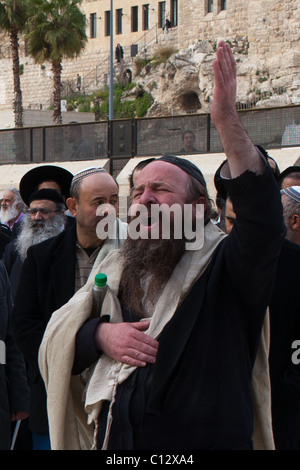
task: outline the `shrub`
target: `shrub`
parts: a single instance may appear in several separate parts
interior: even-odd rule
[[[135,83],[123,85],[116,83],[114,85],[113,96],[114,118],[127,118],[142,117],[146,115],[149,108],[153,102],[153,97],[142,89],[136,99],[128,100],[122,102],[122,97],[125,92],[135,87]],[[66,97],[67,101],[67,109],[77,109],[81,112],[94,112],[96,120],[104,120],[108,119],[109,111],[109,89],[107,86],[106,88],[90,95]]]
[[[135,60],[134,64],[135,66],[136,75],[139,75],[144,67],[150,62],[150,59],[144,59],[140,57],[137,57]]]
[[[168,47],[166,47],[158,49],[155,53],[153,57],[154,60],[160,62],[158,63],[163,63],[167,61],[171,55],[173,55],[176,51],[176,49],[170,46]]]

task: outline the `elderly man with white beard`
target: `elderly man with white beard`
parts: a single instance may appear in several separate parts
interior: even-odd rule
[[[16,188],[12,187],[8,187],[1,197],[0,222],[8,226],[11,231],[16,223],[20,221],[24,216],[24,210],[25,206],[20,195],[20,193]]]
[[[106,273],[109,286],[98,321],[93,330],[86,328],[92,321],[92,282],[88,282],[69,302],[53,313],[40,347],[39,364],[48,395],[48,412],[52,449],[79,449],[89,444],[100,450],[158,451],[160,455],[169,451],[226,450],[262,448],[269,449],[274,447],[271,428],[266,335],[262,335],[266,311],[272,290],[276,265],[285,233],[279,189],[268,162],[251,141],[240,120],[236,108],[236,68],[234,58],[229,45],[220,40],[213,65],[215,85],[211,109],[211,118],[219,133],[227,160],[222,177],[237,210],[237,229],[227,236],[210,221],[211,206],[202,172],[186,159],[166,155],[147,164],[139,173],[132,192],[133,205],[140,205],[149,210],[155,205],[181,208],[184,215],[186,206],[191,207],[194,218],[198,204],[204,207],[203,244],[188,250],[186,240],[151,239],[152,230],[156,231],[157,219],[150,217],[140,218],[141,235],[147,233],[149,238],[128,238],[120,249],[110,253],[98,267],[98,272]],[[259,359],[259,373],[254,371]]]
[[[22,265],[26,257],[28,248],[31,246],[48,239],[60,233],[65,227],[66,220],[65,211],[65,204],[61,195],[56,190],[46,188],[37,191],[32,194],[29,200],[29,207],[26,215],[21,222],[21,227],[18,237],[11,241],[5,248],[2,260],[5,266],[9,276],[12,289],[13,299],[17,290]]]

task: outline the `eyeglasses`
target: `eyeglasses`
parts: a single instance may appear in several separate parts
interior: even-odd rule
[[[47,215],[51,213],[58,212],[60,211],[56,210],[52,210],[45,208],[40,208],[39,207],[35,208],[29,209],[25,212],[30,215],[36,215],[39,211],[41,215]]]

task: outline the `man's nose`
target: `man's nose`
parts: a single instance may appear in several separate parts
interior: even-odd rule
[[[39,209],[33,216],[33,219],[36,220],[42,220],[43,218],[43,217]]]
[[[155,193],[150,189],[145,189],[140,197],[139,202],[140,204],[145,205],[156,203],[158,203],[158,201]]]

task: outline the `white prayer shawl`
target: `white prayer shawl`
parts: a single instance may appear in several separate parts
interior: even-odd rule
[[[104,301],[102,310],[103,314],[109,314],[111,322],[123,322],[121,310],[117,296],[123,266],[118,251],[112,251],[100,265],[97,261],[86,285],[73,296],[70,301],[53,314],[45,332],[39,355],[40,370],[46,386],[50,436],[52,449],[71,450],[93,447],[93,433],[104,399],[113,403],[117,385],[126,380],[136,368],[116,361],[103,354],[94,366],[87,372],[88,382],[86,386],[79,377],[71,375],[75,351],[75,337],[78,330],[89,317],[92,306],[92,288],[94,276],[97,272],[104,272],[108,277],[109,289]],[[208,265],[217,246],[225,236],[214,224],[210,223],[205,226],[204,245],[200,250],[186,251],[173,272],[156,305],[147,334],[157,338],[165,325],[170,319],[197,279],[201,276]],[[255,448],[274,449],[271,421],[270,388],[268,369],[268,325],[265,321],[266,334],[262,334],[258,357],[254,369],[253,387],[255,411],[255,423],[259,429],[254,435]],[[108,440],[111,421],[109,416],[104,449]]]

